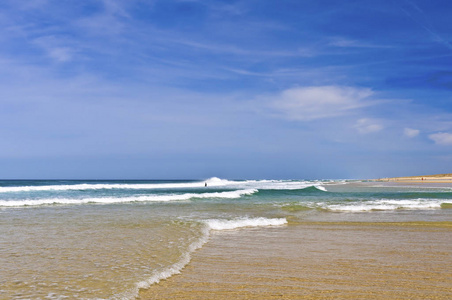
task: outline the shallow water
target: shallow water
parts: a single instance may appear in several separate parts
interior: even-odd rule
[[[452,187],[447,185],[430,186],[396,186],[362,182],[330,181],[283,181],[271,180],[249,181],[230,181],[214,178],[204,181],[0,181],[0,299],[61,299],[68,298],[91,299],[134,299],[138,294],[139,288],[149,286],[178,273],[189,262],[193,252],[207,242],[213,231],[218,231],[254,227],[270,228],[303,222],[438,222],[451,220],[452,212],[445,204],[452,203]]]
[[[405,223],[315,222],[306,222],[301,224],[291,224],[282,227],[262,228],[248,228],[240,230],[214,232],[207,245],[193,254],[193,259],[180,275],[171,278],[140,292],[141,300],[163,299],[345,299],[452,299],[452,279],[450,270],[452,246],[451,224],[433,222]]]

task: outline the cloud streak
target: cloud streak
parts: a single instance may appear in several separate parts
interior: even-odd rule
[[[432,37],[433,41],[437,42],[445,46],[452,51],[452,44],[446,39],[442,37],[430,22],[427,17],[426,13],[417,5],[414,2],[407,0],[404,1],[409,5],[405,9],[401,8],[410,18],[422,28]]]
[[[293,88],[285,90],[278,95],[274,97],[271,104],[273,109],[281,113],[286,118],[290,120],[303,121],[310,121],[320,119],[336,117],[345,115],[368,106],[375,105],[375,101],[369,99],[375,93],[371,90],[366,88],[358,88],[342,86],[314,86],[312,87],[305,87]]]

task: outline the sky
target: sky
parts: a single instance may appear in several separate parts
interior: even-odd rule
[[[241,179],[355,179],[448,173],[452,171],[452,2],[445,0],[367,0],[345,1],[319,0],[229,0],[1,0],[0,5],[0,179],[199,179],[213,177]]]

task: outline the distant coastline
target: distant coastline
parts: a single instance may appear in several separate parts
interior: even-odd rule
[[[446,174],[425,175],[417,176],[401,177],[383,178],[375,179],[375,181],[392,182],[417,182],[421,183],[424,182],[437,183],[441,183],[445,182],[448,183],[452,183],[452,173],[448,173]]]

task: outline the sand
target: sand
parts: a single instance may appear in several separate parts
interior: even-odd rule
[[[376,180],[376,181],[397,182],[402,182],[423,183],[452,183],[452,174],[438,174],[434,175],[430,175],[416,176],[404,177],[382,178]]]
[[[452,222],[440,223],[313,223],[291,224],[282,227],[242,229],[229,231],[213,232],[209,242],[193,254],[192,260],[181,273],[141,291],[139,299],[452,299]]]

